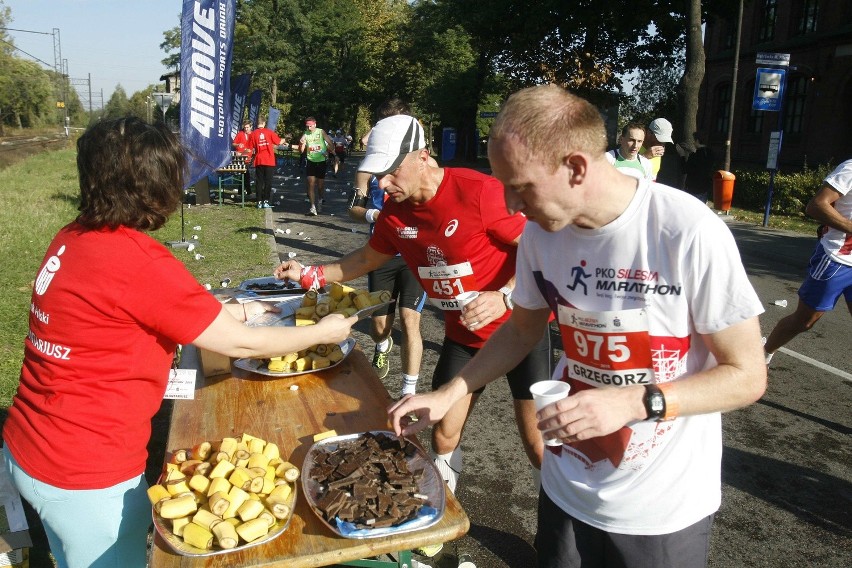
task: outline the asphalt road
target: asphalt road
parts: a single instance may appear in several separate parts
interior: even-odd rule
[[[842,300],[837,310],[826,315],[813,331],[794,340],[771,362],[769,387],[764,397],[753,406],[724,415],[723,503],[714,523],[710,567],[847,567],[852,565],[852,446],[849,439],[852,432],[852,319]],[[455,567],[458,554],[470,554],[479,568],[526,568],[533,566],[536,495],[530,470],[515,429],[510,395],[504,380],[498,380],[486,389],[467,427],[462,444],[466,460],[457,495],[471,519],[469,535],[447,545],[436,558],[415,558],[434,567]],[[282,259],[293,253],[302,264],[327,262],[361,246],[367,240],[367,226],[352,222],[346,214],[347,194],[352,182],[352,171],[327,179],[326,207],[319,217],[305,217],[305,180],[292,169],[275,180],[277,206],[267,214],[267,231],[275,238],[274,251]],[[797,291],[815,238],[727,220],[735,235],[752,282],[767,308],[760,321],[765,334],[795,306]],[[418,390],[428,389],[443,337],[443,325],[439,311],[427,307],[421,320],[425,351]],[[400,384],[399,351],[395,345],[386,385],[390,393],[398,393]],[[366,321],[359,323],[355,335],[361,348],[371,357],[373,348]],[[786,309],[771,304],[780,298],[789,301]],[[366,287],[366,279],[358,279],[354,284]],[[554,345],[559,345],[558,331],[554,330]],[[275,231],[290,229],[290,235]],[[398,346],[398,329],[393,334]],[[428,447],[428,435],[421,438]]]

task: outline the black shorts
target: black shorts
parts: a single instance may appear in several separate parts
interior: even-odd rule
[[[542,380],[550,380],[552,371],[552,359],[549,326],[543,330],[542,337],[525,358],[513,369],[506,374],[513,399],[518,400],[531,400],[532,396],[529,389],[532,384]],[[451,380],[478,352],[479,348],[465,346],[446,337],[432,378],[432,389],[436,390]],[[457,312],[447,312],[444,317],[457,317]],[[481,387],[476,393],[482,393],[485,387]]]
[[[400,256],[395,256],[380,267],[368,273],[368,286],[371,291],[384,290],[390,291],[393,298],[397,299],[397,307],[407,308],[422,312],[426,297],[420,283]],[[392,305],[374,312],[374,315],[389,315]]]
[[[555,504],[542,489],[539,494],[538,515],[538,530],[535,540],[539,568],[577,568],[588,566],[608,566],[624,568],[706,568],[709,556],[710,535],[714,516],[709,516],[682,530],[662,535],[635,535],[612,533],[596,528],[575,519]]]
[[[310,160],[307,160],[306,173],[307,177],[315,177],[319,179],[324,179],[326,175],[327,169],[327,163],[324,159],[322,162],[314,162]]]

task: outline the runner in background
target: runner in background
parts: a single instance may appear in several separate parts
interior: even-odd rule
[[[324,130],[317,128],[317,123],[315,117],[309,116],[305,121],[306,128],[299,141],[299,153],[306,152],[307,197],[310,203],[306,215],[315,216],[322,211],[322,207],[324,203],[325,181],[327,170],[327,162],[329,155],[333,155],[334,142]]]

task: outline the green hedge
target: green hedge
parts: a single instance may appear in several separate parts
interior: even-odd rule
[[[812,169],[807,166],[800,172],[787,174],[776,171],[774,183],[771,213],[790,215],[804,215],[804,207],[821,186],[823,180],[836,166],[825,164]],[[732,205],[739,208],[758,211],[764,211],[769,184],[770,174],[768,170],[737,170],[733,172],[736,177]]]

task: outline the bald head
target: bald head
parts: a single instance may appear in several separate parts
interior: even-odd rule
[[[529,152],[555,169],[564,155],[574,152],[583,152],[596,156],[604,153],[606,149],[606,132],[600,112],[589,102],[556,85],[551,84],[527,88],[512,94],[502,107],[490,131],[489,141],[497,141],[514,137],[525,145]]]

